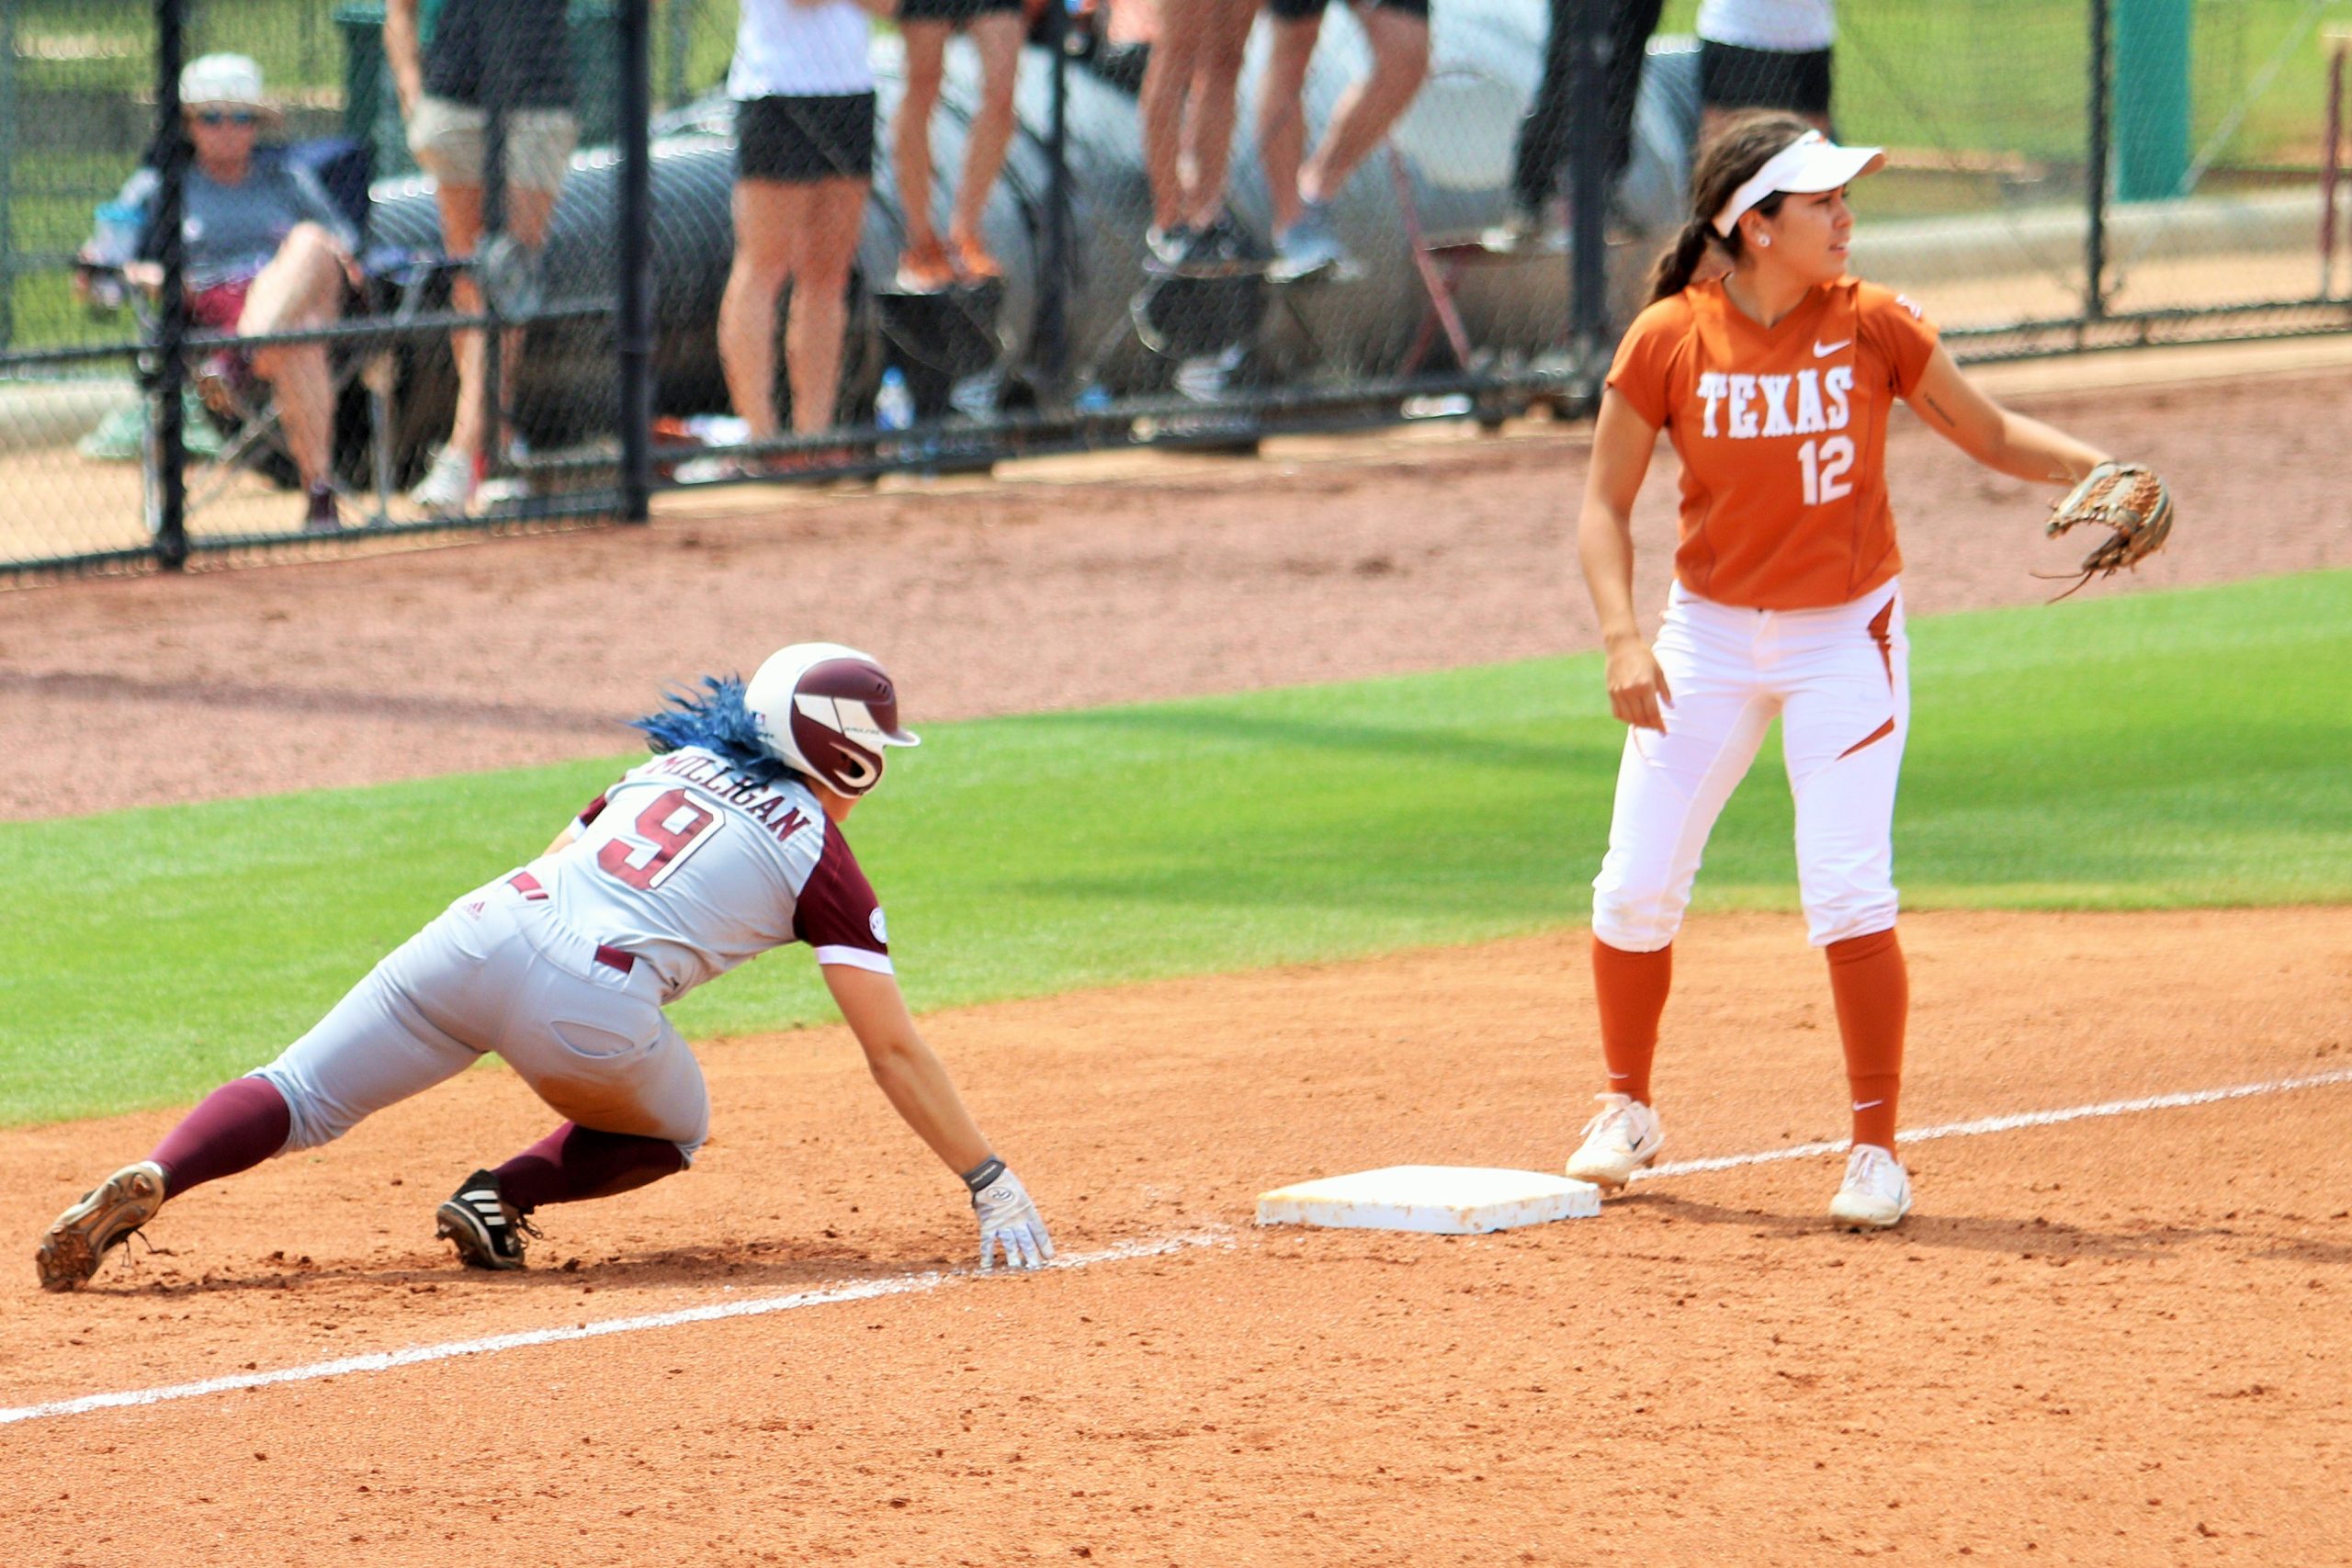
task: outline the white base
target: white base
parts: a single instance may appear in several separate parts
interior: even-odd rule
[[[1573,1218],[1593,1217],[1600,1213],[1600,1190],[1593,1184],[1546,1173],[1502,1168],[1426,1166],[1397,1166],[1300,1183],[1261,1194],[1257,1209],[1257,1224],[1389,1230],[1453,1235],[1479,1234]]]

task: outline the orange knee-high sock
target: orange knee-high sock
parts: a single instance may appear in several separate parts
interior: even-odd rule
[[[1852,1098],[1852,1137],[1854,1144],[1870,1144],[1892,1150],[1894,1139],[1908,1002],[1907,969],[1894,929],[1829,944],[1826,952]]]
[[[1650,1072],[1658,1039],[1659,1022],[1670,987],[1672,946],[1644,953],[1616,949],[1595,937],[1591,948],[1601,1037],[1610,1089],[1647,1105],[1650,1100]]]

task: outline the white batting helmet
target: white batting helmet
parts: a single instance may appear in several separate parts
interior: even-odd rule
[[[842,795],[854,797],[868,792],[882,775],[887,747],[919,745],[919,737],[899,728],[895,685],[873,657],[841,644],[818,642],[789,645],[767,658],[745,687],[744,703],[763,742],[780,761]]]

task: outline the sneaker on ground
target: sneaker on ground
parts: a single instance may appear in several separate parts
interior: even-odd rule
[[[504,1201],[495,1173],[478,1169],[436,1211],[436,1235],[453,1241],[459,1259],[466,1267],[496,1270],[515,1270],[525,1268],[525,1235],[537,1235],[517,1210]]]
[[[1178,224],[1164,229],[1155,226],[1148,229],[1145,235],[1148,250],[1152,259],[1165,266],[1175,266],[1183,265],[1194,242],[1193,232],[1187,225]]]
[[[438,454],[424,476],[408,494],[409,502],[421,512],[433,516],[452,516],[465,513],[476,491],[476,462],[474,454],[446,446]]]
[[[312,534],[332,534],[341,532],[343,525],[337,498],[332,486],[326,483],[311,486],[307,496],[304,531]]]
[[[1327,203],[1307,203],[1298,220],[1276,237],[1276,263],[1278,274],[1293,282],[1345,269],[1351,259],[1339,240]]]
[[[1613,1190],[1624,1187],[1636,1170],[1652,1163],[1663,1145],[1662,1121],[1649,1106],[1621,1093],[1602,1093],[1596,1096],[1602,1108],[1583,1129],[1584,1143],[1565,1167],[1566,1176]]]
[[[935,240],[927,243],[910,247],[902,253],[897,272],[898,288],[904,293],[929,294],[942,292],[953,287],[956,280],[956,273],[946,248]]]
[[[948,244],[948,256],[956,278],[967,284],[978,284],[996,281],[1002,277],[1002,265],[977,235],[959,234],[951,236]]]
[[[119,1169],[60,1216],[44,1234],[35,1257],[41,1289],[53,1292],[71,1291],[92,1278],[104,1254],[148,1223],[161,1207],[165,1196],[165,1172],[153,1162],[141,1161]]]
[[[1913,1200],[1907,1173],[1890,1150],[1872,1145],[1859,1145],[1852,1147],[1841,1188],[1830,1204],[1831,1218],[1849,1228],[1887,1228],[1897,1224],[1910,1211]]]
[[[1484,231],[1480,242],[1486,250],[1511,255],[1536,248],[1543,236],[1543,219],[1539,210],[1514,202],[1501,221]]]

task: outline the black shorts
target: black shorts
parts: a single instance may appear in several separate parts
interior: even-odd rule
[[[870,92],[838,96],[768,97],[739,102],[736,108],[737,178],[808,184],[828,178],[869,179],[874,163],[876,96]]]
[[[999,13],[1021,13],[1023,8],[1023,0],[898,0],[897,17],[901,22],[942,22],[962,25],[984,15]]]
[[[1763,108],[1828,117],[1832,94],[1831,50],[1794,52],[1760,51],[1702,40],[1699,63],[1702,103],[1706,107],[1728,109]]]
[[[1268,10],[1280,21],[1296,21],[1319,18],[1327,7],[1328,0],[1269,0]],[[1365,8],[1381,8],[1396,10],[1419,17],[1426,22],[1430,14],[1430,0],[1364,0]]]

